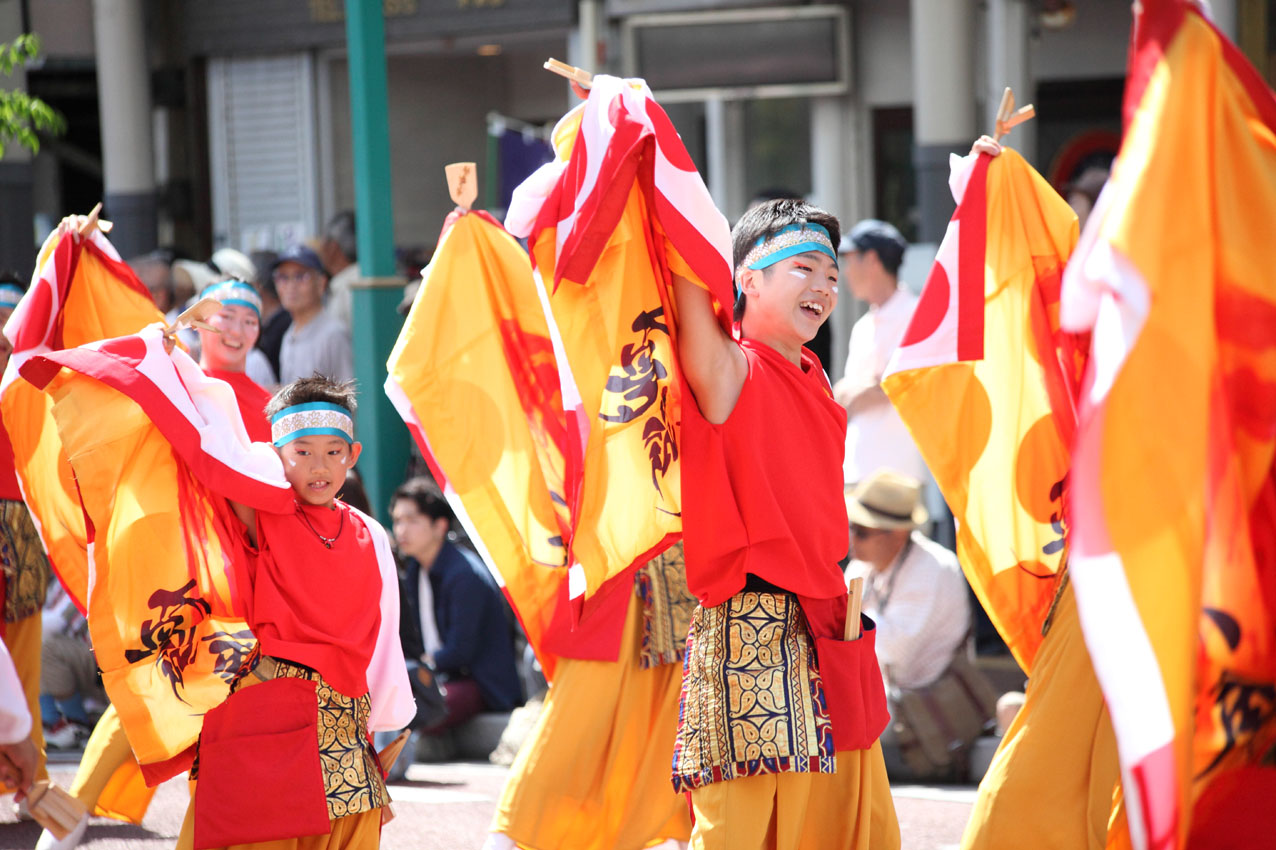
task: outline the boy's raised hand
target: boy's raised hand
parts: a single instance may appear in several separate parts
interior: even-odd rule
[[[996,157],[1001,153],[1002,147],[998,142],[991,137],[986,135],[981,135],[973,144],[971,150],[971,154],[981,153]]]

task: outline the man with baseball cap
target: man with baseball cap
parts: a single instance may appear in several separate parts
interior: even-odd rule
[[[854,484],[879,467],[893,468],[922,481],[926,478],[925,468],[913,440],[879,384],[892,352],[899,346],[917,304],[917,297],[899,285],[897,275],[908,243],[894,226],[880,220],[870,219],[857,223],[841,240],[838,248],[843,276],[848,280],[853,296],[869,303],[869,311],[853,325],[844,374],[834,387],[835,398],[849,411],[843,476],[847,484]]]
[[[863,612],[876,622],[876,651],[886,685],[891,721],[882,737],[883,753],[891,780],[963,779],[964,761],[959,757],[991,718],[996,696],[979,673],[962,660],[971,622],[969,590],[955,554],[917,531],[929,516],[921,500],[921,484],[915,479],[890,469],[877,469],[846,494],[852,560],[846,571],[848,579],[858,576],[864,579]],[[938,689],[942,696],[937,699],[913,695]]]
[[[349,329],[324,309],[324,297],[328,280],[328,274],[317,253],[305,244],[296,244],[280,253],[272,270],[272,277],[282,305],[293,319],[283,336],[280,352],[279,382],[284,384],[319,373],[339,383],[353,379],[353,359]]]

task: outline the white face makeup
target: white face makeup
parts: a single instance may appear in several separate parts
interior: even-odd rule
[[[800,270],[791,268],[787,271],[790,275],[801,280],[805,280],[809,277],[806,273]]]

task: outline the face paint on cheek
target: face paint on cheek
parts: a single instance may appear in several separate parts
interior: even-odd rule
[[[788,272],[790,275],[800,280],[807,280],[807,274],[797,269],[789,269]]]
[[[839,291],[839,287],[836,285],[831,286],[831,291],[833,295],[837,295]]]
[[[296,468],[297,464],[296,458],[291,457],[287,457],[287,462],[291,468]]]

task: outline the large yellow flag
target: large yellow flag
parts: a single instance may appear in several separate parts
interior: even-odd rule
[[[549,679],[556,661],[544,644],[563,584],[567,581],[567,540],[571,526],[565,484],[580,456],[579,438],[572,438],[560,388],[557,358],[527,253],[493,218],[479,211],[447,218],[434,256],[423,276],[422,287],[389,359],[386,392],[399,410],[463,525],[508,596]]]
[[[97,229],[83,240],[53,231],[42,248],[28,293],[16,308],[5,329],[14,347],[0,390],[0,410],[14,450],[16,468],[25,500],[40,533],[54,570],[81,611],[85,611],[88,597],[87,534],[74,480],[51,415],[52,399],[17,377],[19,368],[32,356],[136,332],[149,324],[164,321],[146,289]]]
[[[150,327],[140,334],[27,358],[21,377],[50,396],[58,436],[75,475],[87,525],[92,579],[87,602],[90,634],[104,686],[151,785],[189,766],[190,747],[198,737],[204,712],[221,703],[255,640],[242,618],[242,601],[248,589],[237,584],[243,561],[242,528],[230,513],[226,497],[257,508],[280,512],[292,510],[292,496],[276,452],[267,444],[250,444],[233,391],[226,383],[207,377],[184,352],[164,353],[161,328]]]
[[[1194,6],[1180,0],[1144,0],[1137,20],[1126,93],[1127,130],[1112,173],[1065,276],[1062,313],[1066,327],[1093,331],[1092,358],[1080,410],[1071,489],[1071,570],[1085,637],[1118,739],[1128,830],[1113,840],[1140,848],[1267,847],[1276,833],[1276,766],[1276,515],[1276,238],[1276,99],[1240,54]]]
[[[1077,218],[1057,192],[1012,149],[995,158],[977,154],[955,162],[952,183],[958,204],[904,340],[892,359],[882,385],[904,420],[958,523],[958,555],[972,587],[1020,664],[1030,672],[1065,557],[1064,495],[1068,478],[1077,378],[1083,365],[1079,340],[1059,330],[1058,313],[1061,274],[1077,238]]]
[[[543,167],[515,192],[506,224],[512,234],[529,237],[535,277],[547,293],[552,318],[562,338],[563,397],[583,428],[583,461],[576,476],[568,479],[567,498],[573,512],[569,559],[583,570],[583,579],[572,588],[593,595],[606,581],[648,561],[681,534],[680,440],[681,384],[677,377],[676,324],[670,286],[675,273],[708,288],[725,312],[731,304],[729,231],[672,124],[642,81],[596,75],[586,102],[563,118],[553,133],[558,160]]]

